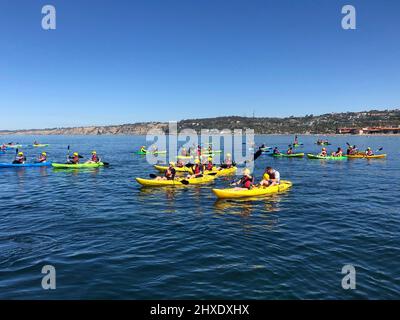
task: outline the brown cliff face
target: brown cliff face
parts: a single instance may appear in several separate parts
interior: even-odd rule
[[[183,129],[193,129],[198,132],[202,129],[215,129],[219,130],[228,129],[233,130],[251,128],[258,134],[334,134],[339,127],[353,127],[357,128],[370,127],[400,127],[400,109],[393,110],[376,110],[360,112],[332,113],[315,116],[313,115],[307,115],[303,117],[269,118],[244,117],[232,116],[212,118],[180,120],[177,125],[179,132]],[[43,135],[146,135],[151,129],[160,129],[165,132],[168,132],[168,123],[156,122],[144,122],[140,123],[106,126],[96,126],[65,128],[58,128],[38,130],[27,130],[5,131],[0,130],[0,134]]]

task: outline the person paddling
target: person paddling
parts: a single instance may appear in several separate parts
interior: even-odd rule
[[[169,162],[169,166],[166,171],[165,170],[164,176],[160,177],[160,176],[155,178],[155,180],[173,180],[175,179],[176,171],[174,167],[175,167],[175,163],[173,162]]]
[[[294,141],[294,145],[298,145],[299,144],[298,140],[298,136],[296,134]]]
[[[188,176],[189,180],[191,178],[196,178],[198,175],[203,174],[204,168],[202,164],[201,164],[199,159],[197,157],[194,162],[195,162],[195,164],[192,168],[192,170],[193,174]]]
[[[145,146],[143,146],[140,148],[140,152],[142,153],[146,153],[147,151]]]
[[[98,156],[96,151],[92,151],[91,157],[89,161],[86,162],[89,163],[99,163],[100,161],[100,160],[99,156]]]
[[[334,152],[333,151],[332,156],[337,157],[341,157],[343,156],[343,152],[342,148],[339,147],[336,152]]]
[[[289,148],[287,151],[288,156],[289,155],[293,154],[293,149],[294,148],[290,147]]]
[[[79,164],[79,154],[76,152],[74,152],[72,157],[69,157],[68,159],[68,163],[71,164]]]
[[[227,153],[224,162],[221,166],[221,167],[226,168],[230,168],[234,165],[233,164],[232,158],[230,153]]]
[[[47,161],[47,156],[46,152],[41,152],[43,153],[39,156],[38,161],[40,163],[48,162]]]
[[[15,158],[13,162],[13,164],[24,164],[26,160],[26,157],[25,157],[23,152],[18,152],[18,153]]]
[[[238,181],[231,184],[234,186],[236,186],[235,190],[236,189],[250,189],[253,187],[254,183],[254,179],[251,175],[251,173],[249,169],[248,168],[244,168],[243,171],[243,175],[241,179]]]
[[[319,155],[323,157],[326,157],[327,155],[327,149],[324,147]]]
[[[213,159],[212,157],[208,157],[208,160],[205,166],[205,170],[212,171],[214,166],[212,161]]]
[[[366,156],[370,156],[374,155],[374,154],[373,150],[369,147],[368,147],[365,152]]]
[[[280,154],[281,154],[278,148],[279,147],[275,147],[273,150],[273,154],[279,155]]]

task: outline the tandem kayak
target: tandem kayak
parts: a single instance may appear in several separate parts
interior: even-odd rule
[[[142,151],[138,151],[137,154],[140,155],[153,154],[157,155],[158,154],[165,154],[168,152],[166,151],[148,151],[144,152]]]
[[[280,184],[269,187],[255,187],[251,189],[238,189],[234,188],[222,189],[212,189],[213,193],[220,199],[228,199],[241,198],[261,196],[282,192],[286,191],[288,189],[292,186],[292,182],[284,180],[281,180]]]
[[[381,159],[386,157],[386,154],[373,155],[369,156],[368,156],[364,154],[357,154],[353,155],[347,155],[347,158],[352,159],[360,159],[358,158],[367,159]]]
[[[173,180],[160,180],[150,179],[136,178],[136,181],[143,186],[150,187],[171,186],[179,186],[186,185],[180,181],[185,180],[189,182],[189,184],[199,184],[212,182],[215,178],[215,176],[209,175],[203,175],[202,177],[196,178],[187,179],[183,178],[177,178]]]
[[[304,157],[304,153],[300,153],[288,154],[281,153],[279,154],[271,154],[271,156],[276,157],[284,157],[291,158]]]
[[[91,163],[73,164],[68,164],[56,163],[52,163],[52,166],[55,168],[65,169],[68,168],[96,168],[104,166],[104,163],[102,162],[98,162],[100,163]]]
[[[44,162],[40,163],[28,163],[20,164],[4,163],[0,163],[0,168],[11,168],[28,167],[48,167],[52,165],[52,163],[50,162]]]
[[[347,159],[347,156],[323,156],[311,154],[307,154],[307,156],[309,159],[332,160],[343,160]]]

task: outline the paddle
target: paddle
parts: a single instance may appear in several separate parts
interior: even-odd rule
[[[150,178],[154,178],[153,179],[157,178],[157,175],[155,174],[151,174],[153,173],[149,174]]]

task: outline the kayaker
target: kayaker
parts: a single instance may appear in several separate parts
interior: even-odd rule
[[[70,164],[79,164],[79,154],[76,152],[74,152],[72,157],[69,157],[68,162]]]
[[[221,166],[221,167],[226,168],[231,168],[233,166],[233,162],[231,156],[231,154],[229,153],[227,153],[224,162]]]
[[[147,147],[143,146],[140,148],[140,152],[142,153],[146,153],[147,151],[146,152],[146,148]]]
[[[47,162],[47,156],[46,152],[41,152],[43,153],[39,156],[38,161],[40,163]]]
[[[332,156],[336,157],[340,157],[343,156],[343,152],[342,148],[339,147],[336,152],[334,152],[333,151]]]
[[[188,157],[188,153],[185,147],[183,147],[181,153],[181,155],[186,157],[187,155]]]
[[[276,170],[271,167],[267,167],[265,170],[264,174],[267,179],[268,177],[268,180],[264,179],[264,175],[263,178],[263,179],[260,184],[260,185],[267,186],[272,186],[278,184],[280,184],[280,175],[279,171]]]
[[[254,178],[251,176],[250,171],[248,168],[244,168],[243,171],[243,175],[241,179],[238,181],[231,184],[234,186],[236,186],[235,190],[236,189],[250,189],[253,187],[254,183]]]
[[[0,149],[3,151],[7,148],[5,144],[1,145]]]
[[[176,171],[174,167],[175,167],[175,163],[173,162],[169,162],[169,166],[167,170],[165,171],[164,176],[160,177],[156,177],[155,180],[173,180],[175,179]]]
[[[290,147],[289,148],[287,151],[287,153],[288,155],[293,154],[293,149],[294,148]]]
[[[199,144],[197,147],[197,154],[200,158],[201,154],[201,147]]]
[[[23,152],[18,152],[18,153],[13,162],[13,164],[24,164],[26,160],[26,157],[25,157]]]
[[[368,147],[365,152],[366,156],[370,156],[374,155],[374,153],[370,147]]]
[[[279,147],[275,147],[273,150],[273,154],[277,154],[277,155],[281,154],[278,148]]]
[[[298,141],[298,137],[296,134],[294,141],[294,145],[298,145],[299,144]]]
[[[205,170],[212,171],[214,166],[212,161],[213,159],[212,157],[208,157],[208,160],[205,167]]]
[[[265,170],[263,174],[262,179],[259,184],[261,186],[266,186],[266,188],[269,184],[270,177],[266,170]]]
[[[327,155],[327,149],[324,147],[323,146],[321,153],[319,155],[323,157],[326,157]]]
[[[203,173],[204,169],[203,165],[201,164],[199,159],[197,157],[194,162],[195,163],[193,167],[192,168],[193,174],[188,177],[189,179],[191,178],[195,178],[199,175]]]
[[[91,159],[88,161],[86,162],[89,163],[96,163],[100,162],[100,158],[98,156],[96,151],[92,151]]]
[[[184,167],[184,162],[180,159],[178,159],[176,164],[176,168],[177,167],[181,168]]]

